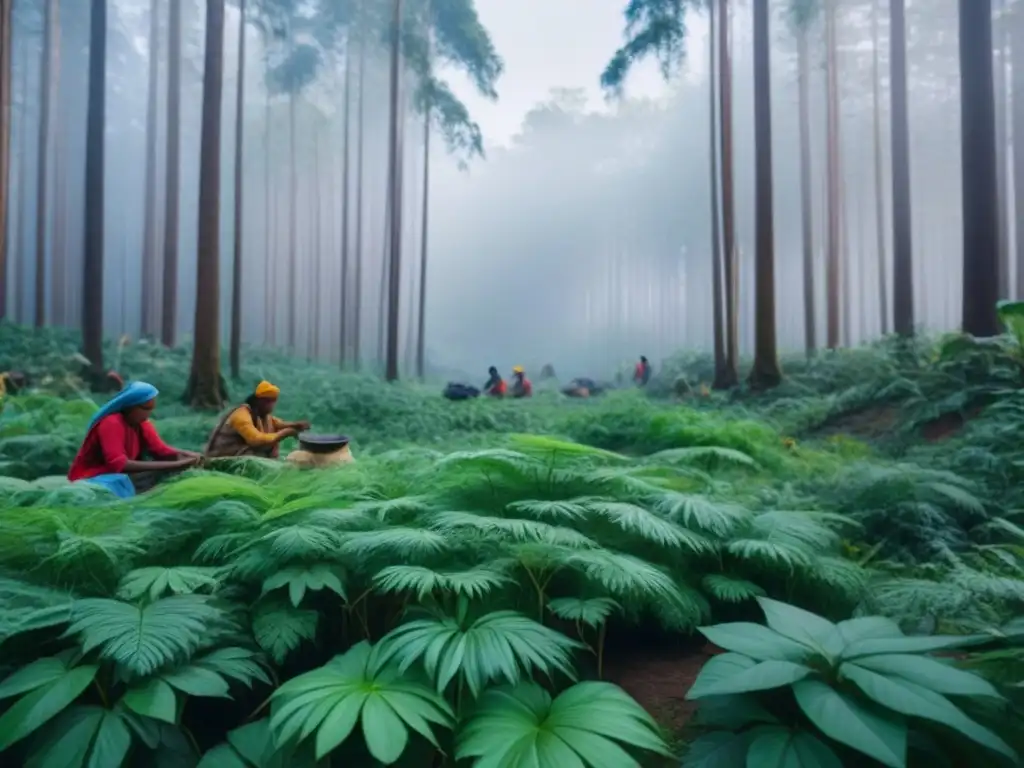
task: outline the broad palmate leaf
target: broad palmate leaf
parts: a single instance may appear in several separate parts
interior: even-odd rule
[[[71,666],[70,656],[65,656],[43,658],[12,674],[0,686],[0,696],[7,697],[24,694],[0,716],[0,752],[34,732],[71,705],[92,682],[99,668],[94,665]]]
[[[196,595],[176,595],[159,600],[141,608],[132,604],[110,599],[94,598],[79,600],[74,604],[71,623],[65,636],[78,635],[84,653],[98,648],[102,657],[121,665],[133,674],[145,676],[168,664],[185,660],[196,650],[213,625],[222,618],[222,612],[209,603],[208,598]]]
[[[124,719],[119,713],[95,706],[75,706],[63,712],[40,732],[25,764],[25,768],[54,768],[58,766],[69,768],[117,768],[122,765],[131,746],[132,735]]]
[[[619,744],[665,755],[671,754],[658,734],[655,722],[639,705],[617,686],[601,682],[585,682],[573,686],[554,699],[540,686],[531,682],[512,687],[489,689],[481,698],[469,721],[459,732],[456,756],[460,759],[475,758],[474,768],[503,768],[510,766],[530,765],[539,768],[632,768],[640,764]]]
[[[456,618],[428,619],[409,622],[394,630],[381,641],[382,653],[389,658],[396,658],[403,672],[422,659],[428,674],[437,681],[438,691],[444,691],[453,678],[460,674],[473,696],[477,696],[488,682],[502,677],[510,683],[517,683],[523,673],[539,670],[550,676],[556,670],[574,679],[570,655],[573,649],[580,647],[575,641],[520,614],[510,611],[496,611],[488,614],[464,627]]]
[[[319,668],[289,680],[274,692],[270,726],[277,745],[285,746],[303,741],[315,733],[316,759],[321,759],[345,741],[359,722],[370,754],[379,762],[389,765],[397,761],[406,749],[410,728],[437,746],[433,726],[451,727],[454,716],[446,701],[430,688],[403,677],[396,664],[390,663],[375,648],[364,641]]]

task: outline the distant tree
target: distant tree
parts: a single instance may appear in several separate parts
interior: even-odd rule
[[[35,224],[34,325],[38,329],[46,325],[47,245],[47,231],[49,200],[49,167],[52,132],[51,118],[55,97],[55,88],[59,48],[58,29],[59,3],[55,0],[45,0],[43,25],[44,31],[40,62],[40,112],[37,145],[37,170]]]
[[[755,193],[756,224],[755,281],[756,318],[755,323],[755,356],[750,378],[751,387],[762,389],[777,386],[781,380],[777,351],[775,305],[773,195],[771,105],[771,78],[768,0],[753,0],[754,28],[754,115],[756,168]]]
[[[160,326],[157,297],[158,289],[157,275],[159,263],[158,252],[157,173],[158,152],[157,148],[158,94],[160,10],[159,0],[150,0],[147,102],[144,195],[144,224],[142,258],[141,311],[141,333],[143,337],[152,337],[156,335]]]
[[[192,407],[220,409],[228,396],[220,370],[219,273],[221,147],[221,123],[223,76],[224,0],[206,0],[205,54],[204,58],[200,161],[199,208],[194,346],[190,375],[184,398]]]
[[[243,170],[245,77],[246,55],[246,0],[239,0],[239,11],[237,80],[235,123],[234,174],[233,230],[232,288],[231,322],[229,352],[230,368],[232,378],[237,380],[240,376],[240,353],[242,326],[242,286],[243,267],[242,262],[243,230]]]
[[[905,0],[890,0],[890,52],[892,114],[891,119],[892,140],[893,214],[893,316],[895,333],[906,337],[914,334],[914,304],[911,188],[907,72]]]
[[[101,385],[103,378],[104,245],[104,181],[105,153],[107,0],[91,0],[89,48],[89,72],[85,173],[85,234],[83,264],[82,332],[84,357],[89,361],[89,377],[92,387]]]
[[[174,346],[177,334],[178,268],[180,225],[179,217],[180,205],[181,94],[182,48],[182,2],[168,2],[169,24],[168,53],[166,173],[162,294],[161,341],[166,346]]]
[[[0,320],[7,318],[8,264],[8,222],[10,179],[10,154],[12,107],[12,55],[13,33],[13,0],[0,0]]]
[[[996,137],[993,80],[991,0],[959,0],[960,36],[962,170],[963,180],[963,297],[962,320],[964,331],[979,337],[993,336],[1002,333],[995,306],[999,296],[999,262],[998,203],[995,141]]]

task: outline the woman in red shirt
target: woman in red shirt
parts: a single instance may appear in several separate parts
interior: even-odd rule
[[[91,421],[82,445],[71,466],[68,477],[71,482],[84,481],[102,485],[121,498],[127,498],[151,487],[155,479],[154,474],[178,471],[197,465],[200,454],[171,447],[163,442],[149,419],[155,407],[158,390],[150,384],[134,381],[101,408]],[[142,460],[144,454],[152,460]]]

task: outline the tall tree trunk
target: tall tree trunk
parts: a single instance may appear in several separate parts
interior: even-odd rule
[[[399,73],[403,0],[393,0],[393,16],[390,75],[389,122],[389,192],[391,203],[389,222],[389,257],[387,262],[388,280],[387,322],[387,337],[385,355],[385,380],[396,381],[399,375],[398,357],[399,347],[400,293],[402,233],[401,226],[402,198],[402,170],[401,139],[399,133]]]
[[[44,34],[40,64],[40,113],[37,144],[37,171],[35,225],[34,326],[41,329],[46,323],[47,242],[49,175],[49,152],[51,144],[51,115],[54,98],[55,57],[58,50],[57,29],[58,0],[46,0],[44,8]]]
[[[287,337],[289,350],[294,352],[297,338],[297,293],[296,280],[298,268],[297,213],[297,196],[296,135],[296,95],[293,89],[289,94],[288,112],[289,130],[289,199],[288,203],[289,223],[289,237],[288,304],[289,308]]]
[[[905,0],[890,0],[890,38],[891,98],[893,210],[893,316],[895,332],[902,336],[911,336],[914,332],[913,250],[909,134],[906,40]]]
[[[17,253],[11,263],[12,283],[14,298],[14,317],[18,323],[25,323],[25,274],[28,260],[27,229],[28,215],[29,185],[29,98],[28,94],[30,61],[30,47],[26,42],[23,47],[20,90],[22,102],[20,123],[17,183],[18,190]]]
[[[271,161],[272,157],[271,126],[272,113],[270,94],[268,90],[265,101],[264,188],[264,266],[265,272],[264,279],[265,311],[264,342],[272,345],[276,343],[275,281],[274,236],[272,229],[275,220],[276,208],[273,204],[273,194],[271,184]]]
[[[244,128],[245,68],[246,62],[246,0],[239,0],[239,38],[236,106],[234,177],[233,246],[231,323],[229,355],[231,375],[236,381],[240,376],[240,355],[242,312],[242,262],[243,230]]]
[[[8,267],[8,234],[10,178],[10,153],[12,114],[12,92],[13,0],[0,0],[0,320],[7,319]]]
[[[91,0],[87,121],[85,172],[85,236],[84,240],[82,320],[83,356],[88,360],[91,383],[95,386],[102,380],[103,364],[104,253],[104,182],[107,6],[106,0]]]
[[[220,374],[219,259],[221,149],[221,123],[223,74],[224,0],[206,0],[206,17],[200,159],[199,202],[194,336],[195,340],[189,380],[184,400],[195,407],[220,409],[226,400],[225,386]]]
[[[363,222],[365,134],[364,122],[365,108],[365,89],[366,55],[365,34],[360,34],[359,54],[358,106],[356,119],[358,131],[356,183],[355,187],[356,199],[356,228],[354,242],[355,247],[353,316],[352,323],[352,359],[357,370],[361,368],[362,310],[363,284]]]
[[[1015,254],[1016,268],[1016,292],[1015,297],[1019,300],[1024,300],[1024,3],[1016,2],[1011,9],[1012,39],[1011,47],[1012,105],[1013,161],[1014,213],[1016,228]]]
[[[875,225],[880,325],[880,332],[884,335],[889,334],[889,305],[886,228],[884,199],[882,130],[881,113],[881,85],[879,32],[880,0],[872,0],[872,84],[873,106],[873,140]]]
[[[801,203],[804,325],[805,350],[808,357],[814,355],[816,348],[816,319],[813,210],[812,201],[812,157],[811,148],[809,82],[810,76],[807,31],[802,27],[798,33],[798,101],[799,123]]]
[[[994,7],[996,18],[993,31],[995,36],[994,65],[993,72],[997,175],[997,193],[999,280],[998,289],[1000,298],[1010,298],[1009,230],[1009,215],[1008,211],[1009,185],[1007,158],[1008,141],[1007,122],[1007,61],[1009,50],[1008,24],[1006,16],[1006,0],[995,0]]]
[[[161,316],[161,342],[169,347],[176,343],[177,325],[177,296],[179,245],[180,175],[181,83],[182,57],[182,2],[169,2],[167,126],[165,211],[164,222],[164,247]]]
[[[67,288],[67,159],[66,137],[60,137],[60,131],[63,127],[63,109],[58,105],[58,131],[54,151],[54,181],[53,242],[51,250],[51,323],[61,327],[68,324],[67,304],[66,300]]]
[[[827,75],[826,93],[827,109],[827,222],[827,345],[830,350],[840,346],[841,334],[841,270],[842,266],[841,245],[842,241],[841,202],[841,174],[839,126],[837,54],[835,5],[826,2],[825,14]]]
[[[716,107],[718,92],[716,57],[716,20],[715,3],[708,3],[709,26],[708,60],[709,72],[709,154],[711,211],[712,307],[713,338],[715,381],[719,382],[727,380],[727,368],[723,311],[723,275],[721,233],[719,176],[718,125]]]
[[[313,201],[314,214],[313,231],[313,256],[312,317],[312,351],[313,359],[319,359],[320,353],[321,299],[322,273],[322,236],[321,229],[322,219],[321,210],[322,206],[320,164],[321,153],[320,148],[321,134],[318,126],[314,139],[314,158],[313,181],[314,190]]]
[[[144,201],[145,209],[141,297],[141,336],[150,338],[156,335],[159,324],[157,296],[158,250],[157,188],[157,136],[159,72],[159,0],[151,0],[150,7],[148,78],[146,132],[146,159]]]
[[[735,236],[733,154],[732,129],[732,73],[731,66],[730,13],[728,0],[720,0],[719,39],[720,126],[721,132],[723,237],[723,246],[726,306],[725,322],[726,338],[726,364],[721,377],[713,383],[718,389],[734,387],[738,382],[738,359],[739,355],[738,322],[738,276]]]
[[[770,47],[768,0],[754,0],[753,8],[754,80],[754,115],[756,184],[756,253],[755,292],[756,308],[754,362],[750,377],[750,384],[756,388],[769,388],[778,385],[781,379],[777,353],[775,308],[772,150]]]
[[[432,117],[431,106],[428,102],[424,118],[424,167],[422,211],[422,223],[419,286],[418,313],[418,327],[416,341],[416,354],[415,367],[417,377],[422,380],[425,376],[425,325],[427,289],[427,273],[429,242],[429,208],[430,186],[430,153],[431,121]]]
[[[992,47],[991,0],[959,0],[960,41],[963,211],[963,290],[962,324],[965,332],[981,337],[997,336],[1001,331],[995,305],[998,298],[999,272],[998,211]]]
[[[344,110],[342,175],[341,268],[341,295],[339,311],[340,323],[340,346],[339,352],[341,368],[345,367],[349,359],[350,343],[349,344],[351,303],[350,278],[350,148],[352,116],[351,111],[352,57],[352,34],[347,34],[345,42],[346,49],[345,53],[343,93]]]

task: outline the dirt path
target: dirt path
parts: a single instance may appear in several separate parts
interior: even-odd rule
[[[688,723],[696,710],[696,702],[685,701],[685,696],[695,680],[702,666],[713,653],[711,648],[694,651],[690,649],[672,650],[655,650],[645,649],[633,655],[620,655],[607,661],[606,678],[622,687],[662,725],[673,733],[679,733]]]

